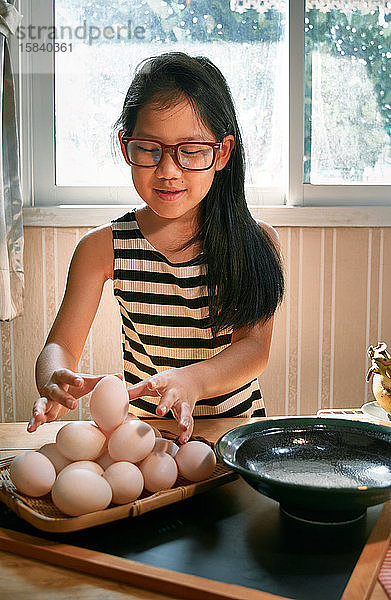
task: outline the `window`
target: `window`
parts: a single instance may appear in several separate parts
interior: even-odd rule
[[[371,7],[369,3],[362,2],[361,11],[354,6],[344,11],[330,10],[322,11],[318,8],[308,8],[305,17],[305,125],[304,182],[314,184],[391,184],[391,26],[391,21],[386,21],[386,13],[391,14],[391,2],[384,6],[380,3]]]
[[[12,43],[19,71],[22,136],[22,158],[25,191],[29,189],[28,175],[32,164],[31,195],[34,205],[71,204],[131,204],[140,200],[132,188],[129,166],[111,156],[110,129],[120,112],[135,66],[145,57],[165,51],[182,50],[194,55],[206,54],[222,69],[232,90],[246,147],[246,185],[249,204],[323,205],[328,204],[391,204],[391,2],[382,0],[306,0],[245,0],[143,0],[131,1],[33,0],[18,0],[24,19]],[[28,156],[29,139],[33,148],[32,157]]]
[[[304,198],[315,203],[325,203],[329,192],[329,201],[351,200],[356,204],[391,203],[391,2],[374,0],[360,1],[350,1],[307,0],[304,20],[305,42],[304,86],[304,119],[303,190]]]

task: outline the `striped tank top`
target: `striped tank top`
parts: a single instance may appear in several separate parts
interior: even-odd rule
[[[226,329],[213,338],[211,328],[204,328],[209,314],[205,272],[201,254],[191,260],[180,263],[172,263],[152,246],[139,229],[134,210],[111,222],[114,253],[114,273],[113,286],[122,319],[122,338],[124,379],[130,386],[166,369],[180,367],[211,358],[230,345],[232,330]],[[204,417],[265,416],[265,411],[258,380],[254,379],[241,387],[223,395],[198,401],[193,412],[194,417]],[[145,396],[131,401],[130,406],[131,412],[141,417],[156,416],[155,410],[160,398]]]

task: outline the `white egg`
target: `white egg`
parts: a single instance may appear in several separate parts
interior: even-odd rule
[[[89,422],[82,422],[75,421],[67,424],[58,431],[56,438],[56,443],[61,453],[72,461],[85,460],[95,460],[102,452],[106,441],[106,437],[103,432],[99,430],[96,426]]]
[[[175,456],[175,460],[178,466],[179,473],[186,479],[193,482],[197,482],[208,478],[214,471],[216,464],[216,457],[211,447],[200,441],[193,440],[181,446]]]
[[[108,451],[107,446],[106,448],[102,454],[97,458],[95,462],[97,463],[105,470],[112,464],[115,462],[111,457]]]
[[[86,469],[94,472],[99,475],[103,475],[104,471],[103,467],[96,462],[85,460],[80,461],[76,461],[69,464],[63,469],[59,475],[63,475],[64,473],[74,469]]]
[[[45,495],[51,490],[56,478],[56,471],[51,461],[42,453],[35,451],[27,451],[19,454],[12,461],[10,467],[10,476],[11,480],[19,491],[31,497],[39,497]]]
[[[47,457],[52,463],[55,469],[57,474],[65,467],[72,462],[61,453],[56,443],[47,443],[41,447],[38,451]]]
[[[112,502],[116,504],[124,504],[136,500],[141,494],[143,490],[144,484],[143,476],[139,468],[130,462],[120,461],[113,464],[106,469],[103,476],[111,486],[113,495]]]
[[[113,375],[108,375],[99,381],[94,388],[91,394],[90,403],[90,411],[92,419],[96,422],[99,428],[107,432],[112,431],[125,421],[128,414],[129,400],[128,394],[125,383],[119,378]]]
[[[91,420],[89,420],[90,423],[96,427],[105,435],[106,439],[107,442],[112,432],[110,432],[106,431],[99,427],[97,423],[95,421]]]
[[[171,488],[177,479],[178,471],[176,463],[173,457],[164,452],[152,452],[141,462],[139,466],[144,478],[144,486],[146,490],[152,493]]]
[[[52,488],[52,500],[56,507],[64,513],[70,516],[78,516],[104,509],[110,504],[112,497],[112,491],[108,482],[100,475],[86,469],[74,469],[67,472],[60,473]]]
[[[109,454],[114,461],[121,461],[138,462],[146,457],[152,450],[156,440],[154,431],[150,425],[140,420],[130,420],[119,426],[112,434],[109,440],[108,445]]]
[[[155,445],[153,451],[158,452],[165,452],[172,456],[174,458],[179,449],[178,445],[176,444],[171,440],[170,440],[163,438],[157,438],[155,442]]]

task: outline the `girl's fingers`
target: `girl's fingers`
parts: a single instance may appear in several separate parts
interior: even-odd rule
[[[55,420],[63,416],[70,410],[74,410],[77,406],[77,399],[91,391],[95,386],[106,374],[97,376],[88,374],[76,373],[68,369],[58,369],[53,375],[52,381],[41,390],[41,393],[46,394],[34,402],[33,415],[27,427],[27,432],[34,432],[41,425],[46,422]],[[114,375],[123,380],[123,373],[117,373]],[[73,394],[68,393],[69,387],[73,387]]]
[[[35,428],[34,430],[43,424],[47,422],[47,413],[51,410],[53,403],[45,397],[42,397],[37,400],[34,405],[33,412],[33,416],[34,420]]]
[[[192,411],[188,403],[184,402],[179,402],[171,408],[174,416],[177,421],[180,428],[184,431],[188,429],[191,424],[192,416]]]
[[[181,413],[179,423],[181,428],[184,428],[180,436],[180,443],[184,444],[189,440],[193,432],[194,426],[194,420],[191,413],[190,408],[187,404],[182,404],[181,409]]]
[[[189,405],[187,403],[183,403],[180,405],[180,409],[178,421],[180,428],[184,430],[185,431],[187,431],[191,425],[192,421],[193,421],[192,412]]]
[[[61,405],[58,410],[58,413],[57,418],[60,418],[67,414],[69,411],[70,410]]]
[[[149,378],[134,385],[128,389],[129,401],[137,398],[140,396],[153,396],[155,397],[161,395],[159,385],[159,381],[156,379]]]
[[[45,386],[41,389],[41,393],[44,394],[44,398],[47,398],[51,401],[55,402],[64,406],[69,409],[74,409],[77,405],[77,403],[74,396],[73,396],[63,389],[57,384],[53,383]]]
[[[107,374],[99,375],[93,375],[81,373],[79,373],[82,382],[82,386],[72,387],[70,391],[75,398],[79,398],[87,394],[92,391],[100,380],[107,376]],[[115,376],[122,380],[124,379],[122,373],[116,373]]]
[[[178,395],[176,391],[172,389],[168,389],[162,396],[160,401],[156,408],[156,413],[158,416],[162,416],[166,415],[169,411],[178,401]]]
[[[70,410],[63,406],[52,401],[44,397],[42,397],[35,401],[33,409],[33,415],[27,427],[27,431],[31,433],[35,431],[42,424],[53,421],[65,415]]]
[[[84,373],[77,373],[78,377],[86,382],[90,382],[94,384],[95,385],[102,379],[108,375],[106,374],[99,375],[95,375]],[[117,377],[122,380],[123,380],[123,374],[121,373],[112,374]]]
[[[194,427],[194,420],[192,414],[192,410],[190,406],[187,402],[177,402],[171,409],[173,414],[179,425],[179,427],[182,431],[180,437],[180,443],[183,444],[187,442],[190,438],[192,434]]]
[[[54,372],[53,376],[53,380],[54,380],[58,383],[63,383],[75,386],[81,386],[83,382],[82,378],[79,374],[72,371],[64,368],[65,369],[60,369]]]
[[[51,407],[48,411],[45,416],[46,418],[46,422],[51,422],[56,420],[61,416],[61,409],[63,409],[68,413],[68,409],[64,409],[65,408],[63,406],[54,404]]]
[[[35,432],[38,426],[35,420],[35,419],[34,415],[30,420],[27,427],[27,431],[31,433]]]
[[[33,408],[33,414],[36,419],[46,413],[48,404],[48,399],[45,397],[41,397],[35,401]]]
[[[79,374],[81,383],[76,386],[72,386],[70,392],[74,398],[79,398],[87,394],[92,391],[99,381],[105,377],[105,375],[98,375],[100,376],[84,374]]]
[[[81,383],[76,386],[73,385],[69,391],[74,398],[79,398],[87,394],[93,390],[99,381],[101,381],[108,374],[95,375],[80,373],[79,378]],[[123,376],[119,373],[114,375],[123,381]]]
[[[33,416],[30,421],[27,428],[29,432],[35,432],[38,427],[46,422],[46,418],[45,414],[40,413],[33,415]]]
[[[192,434],[193,429],[193,425],[190,429],[185,432],[182,432],[179,439],[180,444],[184,444],[188,442]]]

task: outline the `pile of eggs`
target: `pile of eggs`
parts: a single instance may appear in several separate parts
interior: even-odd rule
[[[169,489],[174,485],[179,474],[189,481],[195,482],[207,479],[212,473],[216,465],[216,459],[213,450],[205,443],[193,440],[179,447],[173,441],[163,438],[157,429],[128,412],[129,401],[125,384],[118,377],[110,375],[100,380],[92,392],[90,402],[90,413],[94,422],[85,421],[69,422],[58,431],[55,442],[46,444],[37,451],[26,451],[16,456],[10,466],[10,477],[17,489],[28,496],[39,497],[50,492],[54,505],[66,515],[78,516],[107,508],[111,502],[118,505],[135,501],[144,490],[151,493]]]

